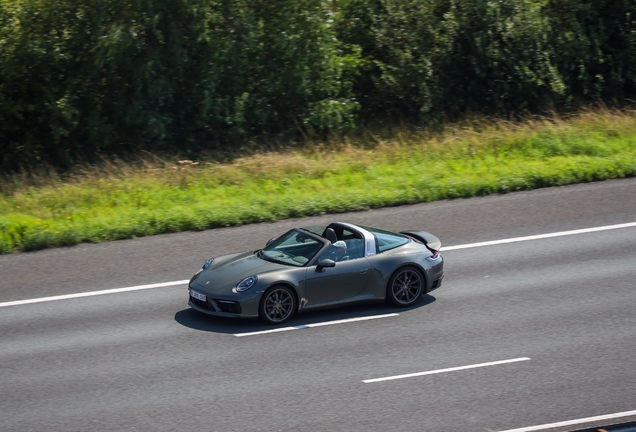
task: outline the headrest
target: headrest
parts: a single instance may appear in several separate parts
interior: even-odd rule
[[[337,241],[337,237],[334,230],[331,228],[327,228],[325,233],[325,237],[332,243],[338,242]]]

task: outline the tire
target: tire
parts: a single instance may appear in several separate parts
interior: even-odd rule
[[[420,297],[424,290],[425,280],[420,270],[412,266],[406,266],[397,270],[391,278],[387,287],[387,300],[392,304],[399,307],[407,307],[413,305]]]
[[[291,289],[283,285],[277,285],[267,290],[262,297],[259,308],[259,317],[268,324],[281,324],[289,320],[295,313],[297,306],[295,296]]]

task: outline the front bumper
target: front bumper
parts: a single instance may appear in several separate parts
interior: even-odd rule
[[[228,298],[223,298],[223,296],[211,296],[207,293],[203,292],[206,296],[206,301],[202,301],[193,297],[189,288],[189,298],[188,305],[194,309],[203,313],[216,316],[249,318],[258,317],[258,308],[260,301],[260,293],[254,293],[256,294],[244,299]],[[198,289],[194,289],[198,292],[202,291]]]

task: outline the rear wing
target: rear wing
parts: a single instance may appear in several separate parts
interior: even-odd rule
[[[430,233],[422,231],[416,230],[407,230],[405,231],[400,231],[400,233],[409,237],[413,238],[427,246],[427,248],[437,253],[441,248],[441,242],[439,238]]]

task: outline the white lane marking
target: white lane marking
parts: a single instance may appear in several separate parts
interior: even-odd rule
[[[279,332],[317,327],[331,325],[347,323],[370,320],[396,316],[400,315],[396,313],[392,313],[390,314],[386,314],[373,316],[361,317],[324,322],[308,324],[296,326],[280,328],[275,329],[251,332],[234,334],[234,336],[239,337],[267,334]]]
[[[152,284],[121,288],[120,288],[72,294],[47,297],[23,300],[0,303],[0,307],[4,307],[37,303],[54,301],[93,296],[126,292],[133,291],[150,289],[178,285],[187,284],[190,280],[182,280],[180,281],[167,282]]]
[[[502,244],[516,242],[556,237],[594,232],[617,229],[621,228],[636,227],[636,222],[632,223],[628,223],[569,231],[530,236],[476,243],[444,247],[440,248],[443,252],[447,251]],[[48,297],[0,303],[0,307],[4,307],[70,299],[100,295],[164,287],[185,284],[189,280],[177,281],[154,284],[112,289],[106,290],[80,293]]]
[[[510,243],[533,240],[581,234],[617,229],[633,227],[636,227],[636,222],[628,223],[575,230],[528,236],[490,241],[468,244],[454,246],[442,247],[440,251],[443,252],[453,250],[463,249]]]
[[[364,380],[361,382],[368,383],[372,383],[384,381],[401,379],[421,376],[435,374],[450,372],[483,367],[498,365],[509,363],[531,360],[525,356],[524,358],[519,358],[485,363],[449,368],[415,373],[379,378]]]
[[[541,430],[573,425],[591,422],[601,421],[623,417],[633,416],[636,415],[636,410],[630,411],[592,417],[584,418],[573,420],[527,427],[507,430],[502,432],[528,432]]]

